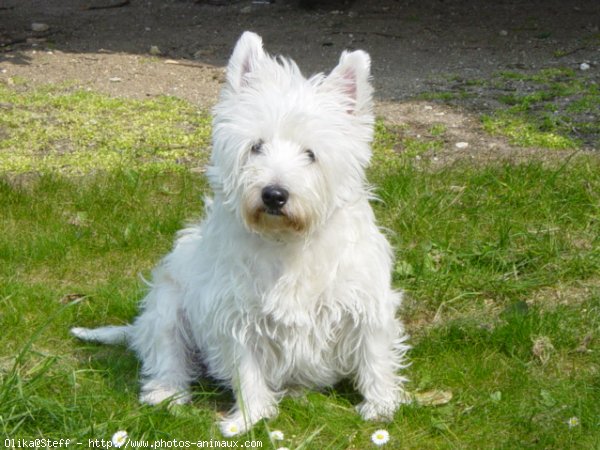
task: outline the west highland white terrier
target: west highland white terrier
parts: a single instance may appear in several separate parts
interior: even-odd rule
[[[190,399],[190,384],[198,375],[198,354],[207,373],[233,390],[237,403],[219,425],[226,436],[245,432],[260,419],[275,417],[279,401],[289,388],[323,388],[350,377],[365,400],[356,407],[364,420],[390,420],[400,404],[411,399],[403,387],[405,378],[399,374],[408,347],[402,324],[396,316],[402,295],[391,288],[392,248],[376,224],[369,200],[372,196],[364,174],[370,159],[374,125],[369,55],[363,51],[344,52],[332,73],[304,78],[296,64],[288,59],[271,57],[263,50],[261,37],[246,31],[237,42],[227,67],[226,82],[214,112],[212,157],[206,173],[215,198],[207,203],[205,220],[180,232],[174,248],[154,270],[152,283],[139,315],[131,325],[71,329],[77,338],[105,343],[128,343],[141,359],[143,379],[140,398],[143,403],[183,403]]]

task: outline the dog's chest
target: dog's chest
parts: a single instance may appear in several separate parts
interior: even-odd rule
[[[340,377],[349,372],[351,353],[348,348],[353,347],[351,318],[344,315],[335,318],[323,313],[321,317],[313,318],[313,323],[298,325],[264,320],[264,329],[259,331],[259,353],[262,360],[263,367],[268,368],[266,377],[270,379],[271,384],[281,387],[292,385],[313,386],[328,386],[338,381]]]
[[[305,246],[291,251],[267,254],[258,250],[252,264],[245,264],[244,283],[237,284],[239,297],[241,301],[240,307],[248,314],[247,320],[255,340],[255,347],[271,384],[282,387],[286,385],[323,386],[331,385],[350,372],[355,358],[362,313],[351,284],[341,278],[340,262],[343,252],[327,252],[329,257],[324,257],[322,248],[328,246],[323,242],[314,242],[312,246]]]

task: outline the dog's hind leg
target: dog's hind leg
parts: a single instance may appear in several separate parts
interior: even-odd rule
[[[188,402],[191,398],[189,390],[190,384],[194,377],[193,346],[188,337],[187,322],[180,303],[180,290],[175,284],[163,280],[160,284],[155,285],[145,300],[144,311],[134,322],[131,342],[131,346],[137,353],[142,363],[143,382],[141,387],[140,402],[150,404],[158,404],[166,400],[176,404]]]
[[[255,423],[264,418],[270,418],[276,416],[278,412],[277,403],[277,395],[268,387],[260,366],[250,352],[246,352],[240,358],[233,381],[233,387],[236,399],[236,403],[232,411],[220,422],[220,428],[223,435],[227,437],[247,432]]]

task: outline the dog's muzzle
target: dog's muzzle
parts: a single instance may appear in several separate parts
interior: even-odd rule
[[[290,235],[302,235],[310,226],[309,217],[305,214],[303,208],[294,207],[294,200],[289,191],[280,185],[274,184],[263,187],[258,191],[252,190],[253,196],[246,197],[243,202],[244,207],[242,210],[244,222],[249,228],[266,236],[271,235],[275,235],[279,238]]]
[[[272,215],[282,215],[282,209],[288,201],[289,196],[289,192],[284,188],[280,186],[276,185],[270,185],[263,188],[261,194],[262,201],[265,207],[265,212]]]

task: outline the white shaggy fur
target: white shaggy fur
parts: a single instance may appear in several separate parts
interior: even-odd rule
[[[329,386],[350,376],[365,399],[357,408],[364,419],[390,419],[400,403],[410,401],[399,373],[407,347],[401,322],[395,317],[402,297],[389,286],[393,251],[375,223],[364,173],[370,159],[373,124],[369,55],[362,51],[344,52],[337,67],[328,76],[318,75],[306,80],[292,61],[265,54],[260,36],[246,31],[239,39],[227,68],[227,82],[214,113],[212,160],[207,172],[215,198],[207,203],[205,220],[180,232],[174,249],[154,271],[151,290],[143,302],[142,312],[131,326],[92,329],[74,328],[71,333],[82,339],[107,343],[128,342],[142,361],[141,401],[152,404],[189,401],[189,386],[196,376],[194,358],[200,357],[209,374],[235,391],[236,405],[220,425],[225,436],[245,431],[261,419],[276,416],[278,401],[288,388]],[[265,199],[265,188],[271,186],[286,191],[288,198],[276,191],[275,206]]]

